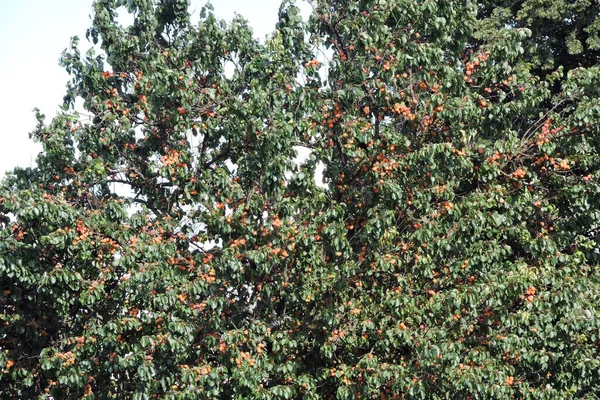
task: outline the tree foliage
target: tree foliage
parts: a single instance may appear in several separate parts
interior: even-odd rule
[[[185,0],[97,0],[88,39],[102,49],[80,54],[76,39],[60,60],[71,76],[63,112],[47,124],[42,115],[32,137],[44,146],[34,167],[14,170],[0,185],[0,211],[6,216],[0,234],[0,396],[6,399],[134,398],[200,399],[436,398],[529,399],[594,398],[600,391],[598,228],[600,221],[600,72],[597,65],[555,72],[541,79],[530,72],[530,58],[523,56],[527,30],[501,30],[488,41],[474,41],[477,5],[469,1],[356,1],[314,0],[310,21],[303,21],[293,3],[283,2],[275,31],[264,43],[256,41],[243,18],[221,23],[207,7],[192,18]],[[76,99],[82,99],[90,122],[73,110]],[[132,25],[121,26],[117,13],[132,13]],[[325,187],[316,180],[321,165]],[[299,148],[309,155],[297,161]]]
[[[480,30],[479,34],[485,37],[493,37],[498,29],[513,28],[517,27],[530,29],[532,33],[531,39],[525,43],[526,57],[533,67],[533,71],[539,74],[548,74],[560,66],[568,70],[579,67],[589,67],[596,66],[600,59],[600,3],[592,0],[544,0],[488,1],[479,1],[478,16],[481,20]]]

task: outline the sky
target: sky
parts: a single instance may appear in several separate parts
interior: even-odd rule
[[[36,126],[33,108],[39,108],[49,122],[59,109],[69,76],[58,64],[61,52],[68,47],[72,36],[80,36],[85,50],[88,46],[85,37],[86,30],[91,24],[92,0],[0,0],[0,178],[6,170],[11,170],[16,166],[32,166],[41,146],[32,142],[28,135]],[[247,19],[254,31],[255,37],[262,39],[273,30],[276,22],[280,0],[212,0],[217,17],[230,21],[236,12]],[[199,11],[206,0],[192,0],[190,11]],[[297,3],[304,11],[308,11],[308,3]]]

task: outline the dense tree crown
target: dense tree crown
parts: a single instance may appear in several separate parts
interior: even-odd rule
[[[532,38],[525,43],[526,58],[535,72],[544,74],[549,73],[561,66],[568,70],[579,67],[589,67],[596,66],[600,60],[600,3],[596,0],[506,0],[494,1],[484,0],[479,2],[478,16],[481,18],[480,35],[484,37],[492,37],[497,29],[505,27],[522,27],[529,28],[532,32]]]
[[[313,0],[311,18],[304,22],[292,2],[283,2],[274,32],[265,42],[256,41],[243,18],[220,23],[208,7],[190,16],[186,0],[96,0],[88,40],[97,48],[81,54],[76,39],[60,60],[71,76],[63,112],[47,123],[42,115],[31,136],[44,146],[34,166],[9,173],[0,186],[0,395],[1,399],[374,399],[593,399],[600,393],[600,279],[597,229],[600,225],[600,71],[597,64],[597,6],[583,0],[541,15],[543,2],[518,2],[491,12],[490,4],[462,0]],[[583,61],[559,67],[571,59],[554,46],[569,26],[554,30],[548,22],[567,18],[590,35],[588,41],[566,46]],[[507,16],[494,31],[485,28],[486,16]],[[131,12],[131,25],[121,26],[117,15]],[[73,111],[79,98],[90,120]],[[554,60],[531,58],[535,48]],[[540,76],[532,65],[550,66]],[[324,186],[315,177],[322,166]]]

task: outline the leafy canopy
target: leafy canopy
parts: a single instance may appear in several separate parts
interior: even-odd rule
[[[532,31],[532,37],[524,44],[527,60],[531,65],[534,71],[539,74],[547,74],[562,66],[568,70],[579,67],[589,67],[596,66],[600,60],[600,2],[587,0],[508,0],[494,1],[484,0],[479,2],[478,15],[480,19],[479,35],[488,38],[493,37],[496,31],[505,27],[516,27],[527,28]]]
[[[593,398],[600,390],[598,227],[600,223],[600,72],[596,63],[539,77],[531,73],[527,30],[500,29],[488,40],[475,39],[477,5],[469,1],[313,0],[310,21],[303,21],[293,3],[283,2],[275,32],[263,43],[255,40],[245,20],[218,21],[207,6],[192,18],[185,0],[96,0],[88,39],[102,49],[81,54],[75,41],[60,60],[71,76],[63,112],[47,124],[42,115],[31,136],[44,146],[34,167],[14,170],[0,185],[0,212],[5,215],[0,231],[0,396],[6,399],[134,398],[199,399],[517,398],[538,399]],[[76,99],[82,99],[89,120],[73,110]],[[121,26],[117,13],[131,13],[133,24]],[[321,166],[325,185],[316,182]]]

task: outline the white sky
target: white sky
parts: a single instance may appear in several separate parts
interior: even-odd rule
[[[38,144],[34,144],[27,135],[35,126],[34,107],[38,107],[46,117],[46,123],[55,115],[62,101],[69,75],[57,64],[62,51],[68,46],[71,37],[77,35],[82,39],[83,49],[88,47],[85,38],[86,29],[91,25],[90,17],[93,0],[0,0],[0,177],[16,166],[31,166],[37,153],[42,147]],[[212,0],[218,18],[230,20],[236,12],[248,19],[257,38],[263,38],[274,29],[280,0]],[[205,0],[192,0],[191,11],[199,11]],[[308,4],[298,1],[298,4],[304,11],[308,11]]]

